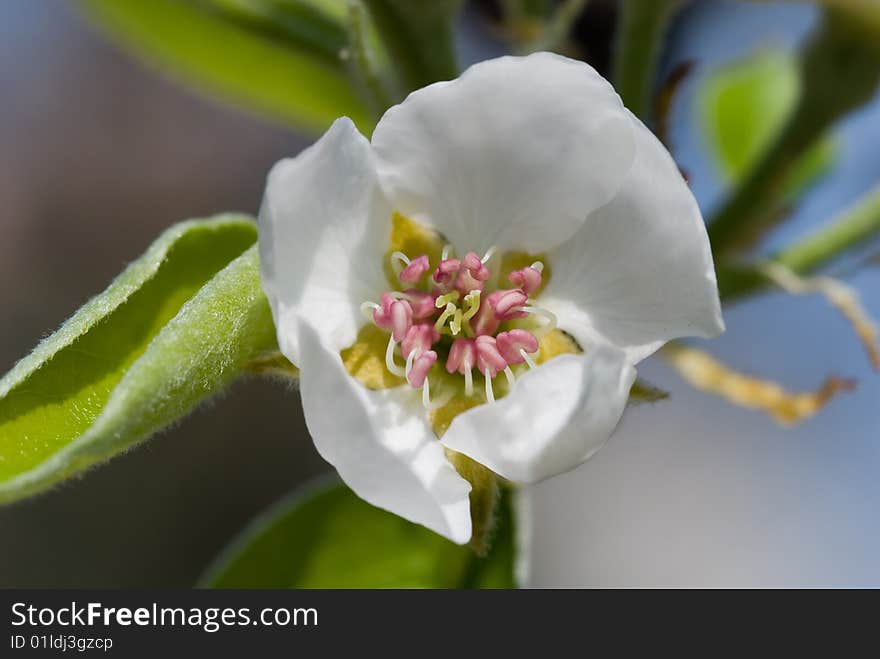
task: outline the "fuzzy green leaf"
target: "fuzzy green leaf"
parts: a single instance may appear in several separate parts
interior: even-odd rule
[[[339,13],[344,6],[337,0],[296,0],[248,2],[237,0],[80,0],[82,5],[100,26],[133,50],[171,75],[298,127],[320,132],[341,115],[349,116],[367,135],[372,130],[373,120],[351,83],[345,62],[338,56],[337,47],[346,37]]]
[[[797,61],[794,56],[780,50],[763,50],[739,61],[720,67],[705,80],[700,91],[701,121],[710,151],[721,174],[728,183],[736,184],[747,175],[777,137],[794,108],[800,92],[800,85]],[[836,154],[832,139],[823,139],[803,156],[787,180],[787,196],[795,197],[831,167]]]
[[[254,521],[223,553],[202,579],[202,586],[221,588],[273,587],[294,588],[391,588],[395,587],[438,588],[504,588],[513,586],[513,535],[509,496],[502,496],[492,549],[485,558],[478,558],[467,546],[458,546],[422,527],[365,503],[345,487],[334,482],[309,487],[280,502]]]
[[[0,380],[0,501],[14,500],[43,489],[116,454],[183,415],[200,400],[232,380],[250,358],[274,347],[274,331],[267,302],[260,289],[255,224],[248,217],[229,215],[203,221],[182,222],[164,233],[141,258],[130,265],[104,292],[95,297]]]

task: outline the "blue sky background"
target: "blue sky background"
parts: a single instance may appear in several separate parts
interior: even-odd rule
[[[631,411],[608,446],[581,469],[537,486],[531,497],[534,511],[532,583],[543,586],[586,585],[880,585],[880,375],[872,371],[849,326],[820,298],[771,294],[726,310],[727,334],[701,346],[739,370],[777,380],[792,390],[812,390],[830,373],[858,378],[858,389],[833,401],[821,414],[790,431],[775,425],[770,419],[690,389],[656,359],[643,364],[639,374],[673,393],[670,402]],[[712,1],[696,3],[675,28],[665,67],[694,58],[699,67],[683,87],[674,110],[671,132],[677,160],[690,175],[692,187],[705,213],[722,197],[724,188],[714,172],[697,126],[695,91],[701,80],[715,65],[768,45],[794,47],[815,22],[818,13],[809,5],[793,3],[770,5]],[[772,234],[762,249],[772,251],[822,223],[880,181],[880,98],[839,124],[840,159],[833,172],[806,196],[792,220]],[[875,317],[880,316],[880,272],[875,268],[850,279]]]

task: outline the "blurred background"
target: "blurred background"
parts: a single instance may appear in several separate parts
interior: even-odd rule
[[[820,415],[789,431],[767,418],[691,389],[657,359],[641,365],[640,375],[673,394],[668,402],[631,409],[610,444],[580,469],[541,484],[524,495],[532,518],[528,583],[533,586],[776,585],[880,586],[880,412],[880,382],[847,324],[818,296],[796,297],[773,293],[726,309],[727,334],[703,347],[738,369],[775,379],[796,390],[814,389],[830,373],[856,377],[859,388],[834,400]],[[314,139],[189,91],[161,77],[113,46],[63,0],[6,0],[0,4],[0,276],[0,369],[4,372],[143,251],[164,228],[179,220],[229,210],[257,212],[266,172],[277,159],[296,153]],[[0,509],[0,586],[189,586],[226,543],[258,512],[313,476],[329,471],[307,437],[297,394],[269,381],[244,381],[173,428],[109,463],[47,493]],[[794,48],[818,19],[815,7],[798,3],[760,4],[706,0],[692,3],[673,23],[662,67],[668,73],[684,60],[697,65],[678,93],[670,118],[670,141],[704,211],[717,203],[725,188],[698,130],[697,88],[717,65],[768,47]],[[880,181],[880,100],[876,99],[837,126],[837,165],[802,200],[795,219],[769,237],[767,251],[822,223]],[[503,52],[501,43],[487,26],[493,3],[469,3],[457,32],[465,64]],[[606,73],[614,18],[614,4],[596,0],[575,27],[590,63]],[[880,271],[866,267],[849,279],[873,314],[880,314]]]

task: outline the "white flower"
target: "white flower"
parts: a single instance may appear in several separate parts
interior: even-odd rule
[[[529,483],[572,469],[590,457],[608,438],[622,414],[635,373],[634,365],[673,337],[716,335],[723,330],[712,258],[699,209],[668,152],[622,104],[613,89],[589,65],[543,52],[523,58],[505,57],[477,64],[456,80],[419,89],[384,115],[369,142],[346,118],[339,119],[315,145],[272,169],[259,219],[263,285],[272,306],[281,351],[300,369],[302,399],[307,425],[321,454],[360,497],[462,544],[470,538],[469,484],[453,467],[446,450],[458,451],[511,481]],[[391,252],[394,213],[430,229],[446,244],[443,255]],[[371,358],[371,382],[343,355],[367,353],[366,327],[387,337],[387,353]],[[498,274],[512,262],[504,254],[520,256],[520,265],[503,280]],[[377,380],[375,364],[388,369]],[[438,408],[453,422],[440,421]]]

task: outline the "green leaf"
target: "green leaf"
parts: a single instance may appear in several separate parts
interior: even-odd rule
[[[297,47],[316,56],[324,58],[327,64],[334,68],[340,67],[340,52],[348,46],[346,22],[346,0],[189,0],[199,4],[202,8],[269,40]]]
[[[711,154],[722,176],[728,183],[735,184],[748,174],[774,142],[794,108],[800,93],[800,83],[797,60],[793,55],[781,50],[763,50],[736,62],[720,67],[705,79],[699,92],[701,121]],[[834,143],[829,137],[820,141],[802,157],[788,178],[786,197],[795,197],[830,168],[835,157]]]
[[[270,2],[244,2],[233,0],[148,0],[79,0],[101,26],[126,45],[173,76],[301,128],[322,132],[337,116],[348,115],[366,135],[372,130],[373,120],[350,81],[345,63],[332,53],[346,29],[339,19],[340,0],[274,0]]]
[[[513,586],[513,533],[509,496],[502,497],[493,547],[486,558],[480,559],[466,546],[458,546],[426,529],[366,503],[344,486],[327,482],[308,487],[276,505],[255,520],[227,549],[201,579],[202,586],[221,588],[275,587],[294,588],[475,588],[504,588]]]
[[[182,222],[164,233],[141,258],[130,265],[104,292],[95,297],[0,380],[0,502],[13,500],[43,489],[116,454],[183,415],[204,397],[220,388],[238,374],[250,358],[274,348],[274,331],[267,302],[260,289],[255,225],[248,217],[229,215],[210,220]]]

